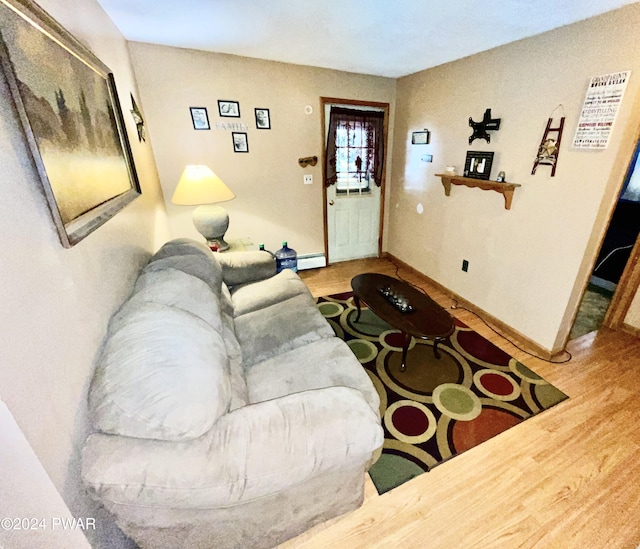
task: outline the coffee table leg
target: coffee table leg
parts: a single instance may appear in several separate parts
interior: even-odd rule
[[[434,338],[434,343],[433,347],[434,355],[436,359],[440,359],[441,357],[441,355],[438,349],[438,345],[442,339],[440,338],[436,338],[435,340]]]
[[[361,307],[360,300],[358,296],[354,295],[354,302],[356,306],[357,310],[357,315],[355,319],[355,322],[358,322],[361,314]]]
[[[406,357],[409,345],[410,345],[412,335],[411,337],[409,334],[403,333],[404,337],[404,343],[402,353],[402,360],[400,368],[400,371],[403,372],[406,370]]]

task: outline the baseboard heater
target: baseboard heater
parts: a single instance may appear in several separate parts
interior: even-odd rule
[[[315,254],[311,254],[299,255],[297,259],[298,270],[304,270],[322,267],[326,267],[327,264],[325,255],[322,253],[317,253]]]

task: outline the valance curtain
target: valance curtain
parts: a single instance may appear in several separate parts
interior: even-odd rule
[[[325,183],[327,187],[337,182],[337,161],[338,141],[337,137],[338,129],[347,129],[347,142],[351,142],[352,133],[366,131],[365,143],[366,151],[363,158],[358,157],[355,161],[357,163],[359,172],[372,173],[377,186],[381,186],[384,161],[384,111],[367,111],[338,107],[331,107],[325,161],[325,168],[326,172]]]

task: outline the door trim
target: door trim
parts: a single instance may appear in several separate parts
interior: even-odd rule
[[[569,341],[570,332],[578,314],[580,305],[586,292],[589,281],[609,227],[627,175],[635,156],[635,152],[640,142],[640,124],[635,119],[633,132],[620,148],[617,154],[618,164],[625,167],[624,171],[619,171],[609,176],[617,180],[616,190],[608,206],[606,221],[598,239],[598,243],[594,250],[588,265],[588,270],[582,282],[580,294],[570,318],[562,323],[553,350],[557,352],[566,348]],[[640,329],[625,324],[624,320],[640,286],[640,234],[636,241],[603,320],[602,326],[615,330],[621,330],[637,336]],[[640,95],[634,106],[640,105]]]
[[[330,104],[351,105],[363,107],[370,107],[384,110],[384,115],[383,134],[385,155],[384,162],[384,167],[380,189],[380,216],[378,240],[378,257],[382,257],[382,242],[385,208],[386,186],[386,178],[388,151],[389,103],[325,97],[320,97],[321,126],[322,138],[322,154],[321,158],[322,178],[323,223],[324,237],[324,249],[327,260],[327,266],[329,266],[328,222],[327,199],[326,174],[325,164],[326,152],[326,134],[325,105]]]

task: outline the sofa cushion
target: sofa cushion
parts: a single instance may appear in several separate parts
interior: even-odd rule
[[[225,344],[229,361],[229,365],[231,392],[230,411],[247,405],[249,401],[243,366],[242,355],[242,351],[235,334],[233,319],[229,316],[223,313],[222,318],[222,334]]]
[[[194,253],[186,253],[183,255],[174,255],[163,257],[152,257],[149,263],[143,270],[143,272],[156,271],[171,268],[177,269],[195,277],[199,278],[208,284],[218,297],[221,291],[222,277],[222,270],[218,262],[211,257],[212,253],[210,251],[208,256],[200,252]]]
[[[90,391],[90,406],[93,412],[94,427],[104,432],[134,437],[176,441],[196,438],[208,431],[217,419],[229,409],[230,391],[227,352],[221,335],[199,317],[178,308],[152,303],[140,303],[138,307],[129,305],[117,321],[110,325],[108,334],[98,357],[95,373]]]
[[[249,401],[253,403],[274,399],[290,394],[328,387],[350,387],[361,392],[368,403],[377,412],[379,408],[379,396],[365,370],[348,346],[336,336],[319,340],[254,365],[245,372]]]
[[[222,327],[220,301],[208,284],[201,279],[174,268],[166,268],[155,270],[143,271],[136,281],[133,293],[128,302],[127,309],[143,302],[150,302],[180,308],[197,316],[212,326],[217,332],[221,333]]]
[[[291,297],[298,295],[311,295],[307,287],[297,274],[289,269],[285,269],[273,277],[261,281],[234,287],[231,293],[234,310],[234,316],[239,316],[283,301]]]
[[[245,251],[241,252],[230,252],[214,254],[215,259],[221,264],[223,279],[227,285],[232,286],[258,281],[272,277],[276,274],[276,261],[274,256],[268,252],[264,251]]]
[[[122,514],[147,509],[156,521],[168,516],[170,520],[178,510],[191,510],[195,521],[199,516],[195,512],[218,507],[231,512],[238,504],[264,498],[287,490],[324,473],[356,468],[358,476],[363,477],[365,464],[370,461],[372,452],[382,445],[384,436],[378,417],[358,391],[344,387],[333,387],[295,394],[245,407],[225,415],[203,436],[196,440],[173,443],[147,440],[125,439],[94,433],[88,440],[83,453],[83,480],[107,505],[114,504]],[[296,506],[304,507],[309,503],[303,498]],[[245,515],[245,520],[252,521],[252,515]],[[197,547],[214,547],[208,543]],[[312,501],[316,494],[307,494]]]
[[[201,242],[188,238],[178,238],[167,242],[154,254],[151,260],[161,259],[166,257],[193,254],[201,254],[209,257],[213,260],[212,253],[208,246]]]
[[[316,307],[313,298],[309,295],[302,294],[288,299],[282,302],[240,316],[235,318],[236,333],[242,349],[243,363],[245,369],[252,365],[325,337],[336,337],[331,327]]]

